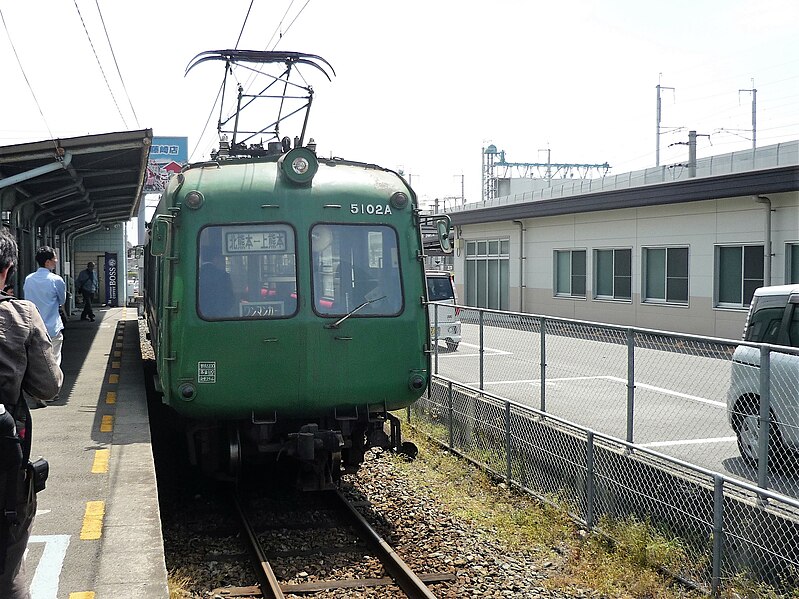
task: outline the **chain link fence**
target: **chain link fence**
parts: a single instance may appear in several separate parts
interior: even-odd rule
[[[574,518],[612,537],[615,524],[628,518],[649,523],[668,549],[654,561],[677,577],[716,594],[726,580],[745,577],[784,589],[799,587],[799,469],[796,456],[799,391],[799,350],[788,348],[563,319],[461,307],[462,341],[455,351],[433,343],[434,376],[428,394],[410,410],[413,423],[425,427],[433,437],[519,487],[566,507]]]

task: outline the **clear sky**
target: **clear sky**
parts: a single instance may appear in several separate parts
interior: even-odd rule
[[[757,146],[799,139],[799,3],[795,0],[674,0],[667,2],[632,0],[494,1],[255,0],[238,45],[240,49],[301,51],[324,56],[337,71],[332,83],[308,71],[307,78],[316,91],[307,134],[317,141],[318,152],[404,170],[423,201],[460,196],[462,179],[467,202],[481,199],[481,149],[492,142],[511,162],[547,162],[547,148],[554,163],[610,163],[612,175],[655,165],[656,84],[675,89],[662,91],[661,165],[684,160],[688,130],[711,136],[698,138],[699,157],[751,148],[752,91],[757,88]],[[185,66],[200,51],[235,47],[251,0],[160,0],[0,0],[0,145],[150,127],[156,136],[188,136],[192,161],[206,159],[215,142],[216,111],[202,138],[221,80],[221,63],[200,65],[184,77]]]

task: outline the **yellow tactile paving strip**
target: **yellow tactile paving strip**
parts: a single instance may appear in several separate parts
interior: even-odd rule
[[[104,404],[98,405],[98,412],[115,409],[117,399],[117,391],[123,346],[124,329],[127,321],[127,311],[123,310],[121,320],[117,321],[114,349],[109,359],[109,365]],[[89,541],[99,540],[102,536],[105,507],[105,501],[87,501],[80,536],[80,540]],[[108,475],[111,458],[111,448],[96,449],[91,471],[93,474]],[[99,424],[99,433],[112,433],[114,428],[114,414],[102,412]],[[95,595],[94,591],[81,591],[69,593],[69,599],[94,599]]]

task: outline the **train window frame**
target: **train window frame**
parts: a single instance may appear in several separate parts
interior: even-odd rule
[[[311,223],[308,234],[311,263],[309,268],[312,311],[321,318],[339,318],[348,314],[355,318],[391,318],[400,316],[405,309],[403,272],[400,257],[400,236],[396,227],[389,223],[375,223],[321,222]],[[392,234],[394,243],[392,255],[388,257],[396,267],[396,280],[376,280],[370,277],[361,278],[376,286],[351,304],[337,305],[341,298],[337,298],[335,293],[324,293],[331,284],[335,290],[337,275],[342,263],[351,264],[351,289],[357,297],[355,288],[359,278],[357,273],[376,269],[370,266],[377,260],[385,261],[387,257],[382,255],[378,257],[373,254],[374,238],[370,233],[376,233],[378,229]],[[352,259],[343,263],[340,256],[331,255],[329,264],[322,264],[320,254],[328,249],[334,240],[320,239],[321,227],[329,227],[345,229],[367,229],[366,242],[368,247],[363,250],[362,260],[353,265]],[[381,310],[381,301],[390,295],[387,306],[395,306],[390,310]],[[322,274],[330,276],[329,282],[321,280]],[[364,301],[369,304],[354,312]],[[342,284],[339,277],[338,285]]]
[[[205,321],[273,321],[293,318],[298,314],[300,304],[298,238],[296,227],[291,223],[283,221],[263,221],[259,222],[208,223],[198,230],[196,241],[195,310],[198,317]],[[216,282],[222,287],[228,286],[232,296],[231,305],[223,310],[203,310],[203,288],[201,270],[210,263],[203,260],[205,235],[210,235],[210,230],[219,230],[219,253],[214,255],[216,260],[224,259],[223,272],[218,264],[207,271],[216,275]],[[271,234],[269,242],[264,236],[262,244],[275,244],[273,248],[231,249],[228,240],[230,234],[251,234],[258,231]],[[294,263],[282,266],[291,270],[291,274],[268,275],[264,272],[266,256],[290,256]],[[251,289],[251,280],[261,285],[260,290]],[[282,237],[282,248],[280,235],[271,235],[282,231],[292,235]],[[237,257],[247,258],[236,264],[232,263]],[[250,256],[259,256],[257,260],[250,263]],[[286,283],[295,290],[286,292]],[[282,285],[280,296],[277,290]],[[254,297],[257,292],[260,296]]]

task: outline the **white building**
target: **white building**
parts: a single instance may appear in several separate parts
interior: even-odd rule
[[[695,171],[662,167],[591,180],[553,180],[550,187],[464,206],[449,213],[456,231],[454,270],[461,302],[467,305],[730,338],[740,337],[751,295],[758,286],[799,282],[799,141],[697,160]]]

